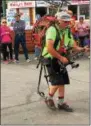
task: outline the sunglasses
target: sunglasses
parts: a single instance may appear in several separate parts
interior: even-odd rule
[[[64,21],[64,23],[69,23],[71,21]]]
[[[5,21],[3,22],[1,23],[8,23]]]

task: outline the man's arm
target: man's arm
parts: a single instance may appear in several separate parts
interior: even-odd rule
[[[22,26],[21,28],[24,30],[25,30],[25,21],[22,21],[21,27]]]
[[[60,60],[61,56],[54,48],[53,45],[54,47],[54,41],[52,40],[47,40],[47,44],[48,42],[47,46],[48,52],[54,57]]]
[[[14,23],[13,28],[14,31],[17,31],[17,28],[16,23]]]

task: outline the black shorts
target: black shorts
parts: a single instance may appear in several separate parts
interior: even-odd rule
[[[52,85],[62,85],[69,84],[70,83],[68,73],[66,68],[65,71],[60,71],[61,67],[59,64],[57,59],[51,59],[53,60],[49,59],[50,60],[46,59],[48,60],[48,64],[46,65],[49,77],[49,83],[50,81]]]

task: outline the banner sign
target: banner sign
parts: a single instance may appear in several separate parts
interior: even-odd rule
[[[28,8],[32,7],[35,7],[35,1],[16,1],[18,2],[14,1],[9,1],[8,4],[8,9],[13,8],[25,8],[30,7]]]
[[[36,1],[36,6],[39,7],[47,7],[51,5],[45,1]]]
[[[71,2],[72,6],[74,3],[74,5],[85,4],[89,4],[91,2],[88,0],[72,0],[72,4]]]
[[[14,25],[15,20],[14,16],[16,12],[16,9],[6,9],[6,13],[7,23],[9,27],[12,27],[13,23]]]

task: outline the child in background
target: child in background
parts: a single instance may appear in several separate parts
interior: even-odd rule
[[[35,41],[35,58],[33,59],[37,60],[38,60],[38,59],[40,55],[41,51],[40,38],[38,34],[34,34],[33,36]]]
[[[40,56],[41,48],[39,44],[36,44],[35,47],[35,60],[38,60],[39,56]]]

